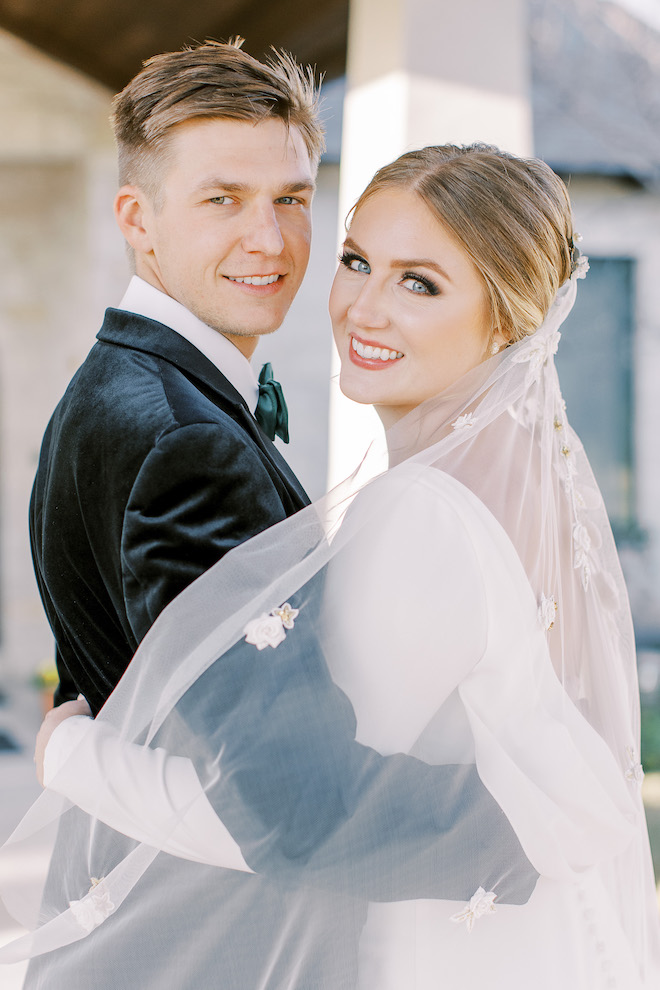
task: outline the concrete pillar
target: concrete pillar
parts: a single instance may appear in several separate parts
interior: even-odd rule
[[[532,144],[526,0],[370,0],[350,0],[347,84],[344,114],[340,184],[340,240],[346,214],[375,171],[405,151],[430,144],[489,141],[517,154],[532,154]],[[332,484],[351,471],[372,437],[378,437],[380,429],[374,413],[347,401],[335,386],[332,393],[329,477]]]

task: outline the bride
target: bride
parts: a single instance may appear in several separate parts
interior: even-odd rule
[[[605,510],[582,447],[568,423],[553,362],[562,325],[588,265],[577,249],[566,188],[545,164],[476,145],[432,147],[404,155],[378,172],[354,207],[329,303],[346,395],[376,408],[387,431],[389,468],[364,484],[361,470],[319,502],[230,553],[165,609],[98,718],[70,717],[55,729],[45,750],[45,793],[5,847],[8,855],[44,827],[56,835],[49,874],[34,906],[33,932],[0,953],[0,961],[33,956],[28,987],[100,986],[111,959],[113,987],[214,987],[248,990],[390,990],[651,988],[660,980],[657,906],[640,788],[638,691],[629,607]],[[420,820],[429,810],[429,789],[439,809],[433,827],[455,833],[443,857],[429,858]],[[493,798],[523,850],[493,823]],[[451,769],[452,788],[435,794],[438,768]],[[489,801],[473,801],[475,771]]]

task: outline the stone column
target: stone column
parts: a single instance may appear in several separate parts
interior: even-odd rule
[[[340,240],[343,236],[343,221],[352,204],[377,169],[405,151],[429,144],[490,142],[518,154],[531,154],[532,144],[526,0],[389,0],[350,0],[347,91],[345,100],[340,181]],[[350,473],[371,438],[380,435],[379,425],[374,413],[348,401],[334,387],[331,402],[329,475],[331,483]]]

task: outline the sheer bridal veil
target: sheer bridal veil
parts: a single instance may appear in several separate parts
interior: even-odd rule
[[[543,324],[536,332],[490,358],[449,389],[411,412],[388,433],[389,469],[364,485],[362,469],[318,502],[227,555],[168,607],[151,630],[92,729],[150,755],[164,793],[176,758],[191,781],[148,832],[137,821],[130,839],[105,826],[103,789],[134,787],[128,771],[103,783],[84,811],[47,789],[7,843],[5,857],[49,832],[54,850],[48,873],[29,904],[23,887],[3,891],[4,903],[31,932],[0,952],[5,962],[91,939],[116,938],[177,890],[178,868],[166,854],[174,837],[182,850],[191,808],[217,819],[208,854],[190,839],[187,866],[209,885],[222,869],[228,909],[257,920],[259,905],[245,893],[252,870],[277,884],[280,918],[316,934],[330,946],[344,923],[358,931],[365,917],[359,904],[392,897],[368,876],[384,864],[368,847],[382,780],[353,794],[350,815],[365,824],[340,864],[326,825],[305,807],[323,807],[350,752],[335,741],[345,733],[378,753],[423,755],[426,734],[457,691],[469,721],[447,743],[448,762],[475,766],[513,825],[527,854],[538,871],[572,883],[586,869],[597,868],[602,890],[643,976],[658,965],[657,910],[640,789],[639,712],[634,641],[628,602],[605,509],[582,446],[568,423],[554,364],[561,324],[575,301],[576,277],[563,284]],[[538,672],[530,693],[549,721],[530,724],[515,708],[518,686],[528,675],[524,656],[505,700],[501,681],[471,676],[497,633],[498,613],[488,589],[487,557],[497,557],[520,600],[501,599],[501,610],[532,617],[540,630]],[[368,714],[341,659],[349,641],[359,644],[360,662],[380,670],[384,705],[399,693],[397,718],[407,730],[368,734]],[[430,687],[385,691],[398,651],[422,652],[435,639],[446,689]],[[472,658],[452,674],[467,648],[460,638],[445,644],[442,603],[457,600]],[[378,573],[362,604],[356,576],[366,558],[378,562]],[[327,672],[342,691],[325,705]],[[202,930],[207,909],[200,893],[194,926]],[[369,629],[368,613],[383,609],[377,628]],[[470,746],[451,752],[462,731]],[[75,775],[76,752],[61,771]],[[311,655],[324,662],[310,672]]]

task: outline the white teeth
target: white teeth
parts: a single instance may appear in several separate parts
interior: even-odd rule
[[[358,341],[353,337],[351,337],[351,345],[354,351],[360,356],[367,359],[375,360],[379,359],[384,362],[391,360],[396,360],[403,357],[403,353],[380,347],[373,347],[368,345],[364,345]]]
[[[245,284],[256,285],[261,285],[272,284],[280,278],[280,274],[272,274],[274,275],[262,276],[254,276],[236,277],[226,276],[229,280]]]

